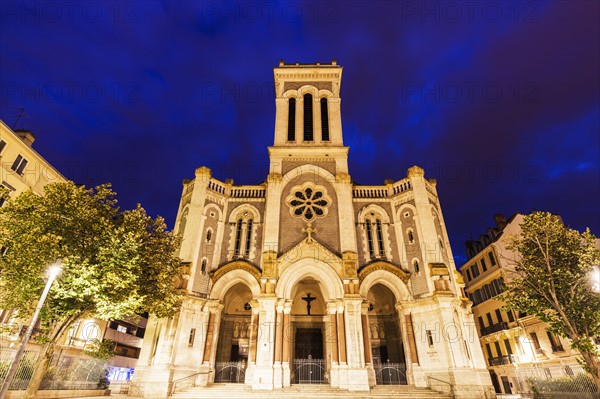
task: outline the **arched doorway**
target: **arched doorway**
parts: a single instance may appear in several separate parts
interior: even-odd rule
[[[326,341],[327,331],[327,307],[318,281],[312,277],[306,277],[298,282],[292,292],[290,337],[292,341],[290,347],[293,364],[291,368],[291,383],[298,384],[323,384],[329,382]]]
[[[223,300],[223,309],[220,323],[219,336],[214,369],[215,375],[214,382],[245,383],[245,373],[248,362],[252,313],[252,309],[250,303],[252,299],[252,293],[248,287],[243,283],[237,283],[230,288],[226,293]]]
[[[367,300],[369,304],[368,317],[369,324],[368,329],[371,351],[371,357],[377,385],[394,385],[407,384],[405,348],[403,344],[398,313],[395,307],[396,299],[391,290],[382,284],[376,283],[368,291]]]

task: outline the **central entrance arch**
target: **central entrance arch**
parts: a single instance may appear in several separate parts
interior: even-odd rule
[[[320,260],[312,258],[302,259],[286,267],[281,274],[276,290],[277,296],[289,304],[289,325],[285,327],[286,333],[284,339],[288,339],[288,344],[283,346],[288,352],[284,358],[290,358],[289,363],[283,365],[284,370],[289,367],[289,384],[331,384],[332,380],[331,373],[332,366],[337,367],[337,340],[332,340],[332,327],[329,309],[335,306],[336,300],[343,298],[343,288],[341,280],[331,265]]]
[[[293,291],[293,297],[291,311],[291,321],[293,334],[292,357],[294,363],[291,372],[292,383],[299,384],[323,384],[329,382],[328,369],[325,350],[326,322],[327,310],[322,293],[317,280],[311,277],[307,277],[296,284]]]

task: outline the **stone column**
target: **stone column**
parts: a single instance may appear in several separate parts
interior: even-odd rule
[[[407,383],[410,385],[414,383],[414,378],[412,370],[413,366],[413,363],[418,363],[416,356],[416,345],[414,341],[415,337],[414,338],[413,326],[409,324],[411,321],[410,315],[405,316],[403,308],[399,302],[395,306],[398,317],[398,325],[399,329],[398,334],[401,339],[405,358]],[[411,334],[409,337],[409,331],[410,330]]]
[[[368,312],[369,304],[365,303],[362,307],[362,312],[361,317],[362,321],[362,325],[365,359],[365,364],[372,364],[372,355],[370,339],[369,328],[369,323]]]
[[[286,301],[283,310],[283,332],[282,337],[283,337],[282,360],[282,371],[283,379],[282,383],[284,387],[289,387],[291,383],[290,370],[290,366],[289,362],[291,349],[290,347],[291,333],[290,317],[292,302],[290,301]]]
[[[329,318],[329,328],[327,332],[327,342],[329,346],[328,352],[330,353],[330,383],[332,387],[339,387],[339,354],[338,341],[337,316],[336,317],[337,307],[335,303],[327,303],[327,310]]]
[[[252,307],[252,311],[250,333],[249,339],[248,362],[248,366],[246,370],[245,377],[245,385],[252,385],[253,381],[253,377],[254,369],[256,365],[256,361],[257,343],[259,323],[259,305],[256,300],[252,300],[250,303]]]
[[[210,355],[212,347],[212,343],[214,339],[214,330],[215,318],[215,314],[211,311],[209,315],[209,319],[207,327],[206,344],[204,350],[203,359],[203,363],[208,363],[210,360]]]
[[[259,318],[259,330],[257,342],[257,346],[256,365],[253,378],[253,389],[260,389],[273,390],[273,365],[275,342],[274,344],[276,315],[276,305],[277,299],[273,296],[267,295],[257,298],[260,305]]]
[[[370,339],[370,329],[368,313],[369,309],[369,303],[365,301],[361,307],[362,330],[363,334],[364,350],[365,365],[367,369],[368,374],[369,386],[372,387],[376,385],[376,379],[375,372],[373,366],[372,355],[372,351]]]
[[[200,374],[197,380],[198,385],[206,385],[214,381],[214,373],[209,373],[214,365],[216,354],[216,349],[218,342],[218,338],[221,312],[224,306],[216,301],[207,303],[205,307],[205,311],[208,311],[206,328],[204,349],[202,353],[202,363],[199,370]]]
[[[284,324],[283,317],[284,304],[281,300],[276,307],[276,317],[275,340],[274,362],[273,367],[273,384],[274,388],[283,388],[282,360],[282,353],[283,331]]]
[[[347,362],[346,353],[346,339],[345,332],[344,313],[343,306],[340,310],[338,307],[337,317],[337,321],[336,325],[338,333],[338,340],[339,360],[339,364],[343,364]]]
[[[339,364],[338,368],[339,380],[339,388],[344,389],[348,389],[348,369],[346,353],[346,334],[344,318],[344,305],[339,303],[337,307],[336,318],[336,322],[337,338],[338,348]]]
[[[348,389],[354,391],[369,391],[369,384],[368,373],[364,361],[364,344],[362,331],[361,310],[363,300],[359,295],[351,294],[345,297],[343,302],[344,306],[344,311],[342,320],[338,319],[338,324],[343,322],[344,328],[345,345],[339,345],[347,351],[345,354],[347,365]],[[342,353],[340,353],[340,360],[343,360]],[[342,326],[338,325],[341,330]]]

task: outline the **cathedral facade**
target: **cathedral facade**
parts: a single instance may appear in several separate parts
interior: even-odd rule
[[[187,270],[180,283],[187,293],[180,311],[173,319],[150,318],[130,393],[147,397],[162,397],[181,388],[224,382],[244,383],[256,390],[280,389],[295,384],[318,383],[353,391],[368,391],[377,384],[403,384],[426,388],[446,384],[460,398],[482,398],[490,391],[491,383],[474,325],[471,303],[464,295],[464,283],[455,268],[434,179],[425,179],[423,168],[410,167],[404,180],[372,186],[354,185],[348,170],[348,151],[342,139],[340,92],[342,69],[335,61],[330,64],[280,64],[274,69],[276,112],[274,145],[268,148],[271,167],[264,183],[253,186],[235,186],[231,180],[222,182],[212,177],[210,168],[198,167],[193,180],[185,180],[175,228],[183,238],[180,253]]]

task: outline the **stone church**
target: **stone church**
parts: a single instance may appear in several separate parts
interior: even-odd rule
[[[235,186],[232,180],[218,181],[207,167],[197,168],[194,179],[184,181],[175,229],[183,237],[180,254],[187,272],[178,283],[187,292],[180,311],[172,320],[150,318],[130,393],[147,397],[164,397],[172,391],[188,386],[204,386],[219,382],[243,383],[255,390],[283,389],[294,384],[326,384],[343,390],[366,391],[381,383],[423,387],[446,384],[460,398],[483,398],[490,391],[491,383],[475,328],[470,301],[464,296],[464,283],[455,268],[434,179],[425,179],[424,170],[417,166],[409,168],[405,179],[372,186],[356,185],[348,170],[349,147],[344,146],[341,119],[341,67],[334,61],[330,64],[286,64],[282,61],[274,70],[276,112],[274,142],[268,149],[271,170],[263,183],[251,186]]]

